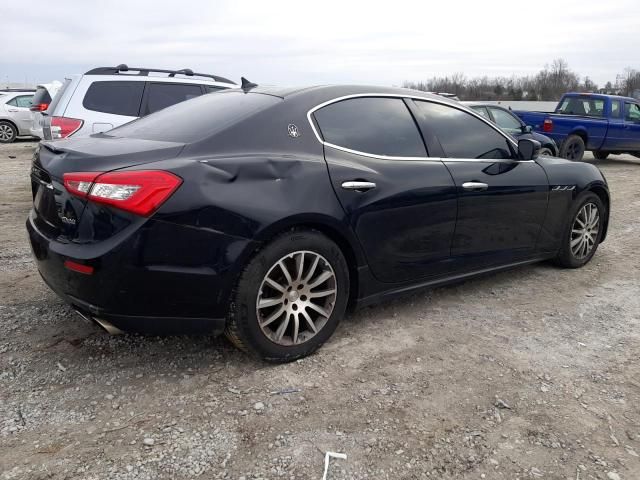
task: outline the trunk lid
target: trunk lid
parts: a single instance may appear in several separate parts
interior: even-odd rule
[[[37,225],[47,236],[63,242],[76,240],[80,221],[88,200],[70,194],[63,185],[63,177],[65,173],[78,172],[107,172],[176,157],[185,145],[180,143],[123,138],[116,138],[99,135],[87,138],[42,142],[34,155],[31,172],[34,218]]]

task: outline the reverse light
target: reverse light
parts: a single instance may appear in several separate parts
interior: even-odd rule
[[[105,204],[142,216],[149,216],[159,208],[175,191],[182,184],[182,179],[171,173],[163,171],[150,170],[148,171],[120,171],[107,173],[93,172],[76,172],[64,174],[63,179],[65,187],[69,193],[98,203]]]
[[[552,119],[548,118],[544,120],[543,125],[543,131],[548,133],[553,131],[553,123]]]
[[[51,118],[51,135],[53,139],[67,138],[72,135],[81,128],[83,124],[83,120],[73,118],[65,117],[59,117],[55,116]]]

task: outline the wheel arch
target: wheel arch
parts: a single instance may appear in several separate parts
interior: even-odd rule
[[[254,238],[255,242],[242,255],[242,264],[246,265],[261,249],[265,245],[279,235],[288,231],[303,230],[315,230],[325,235],[339,247],[345,258],[349,273],[349,306],[353,305],[358,295],[359,289],[359,267],[366,265],[366,259],[357,240],[348,227],[334,219],[323,215],[295,215],[281,220],[259,231]]]
[[[587,130],[583,127],[578,127],[571,131],[567,137],[567,140],[571,135],[575,135],[581,137],[585,145],[585,149],[586,149],[588,140],[588,134]]]
[[[0,122],[5,122],[10,124],[15,128],[17,133],[19,133],[19,131],[18,127],[15,122],[11,119],[7,117],[0,117]]]
[[[601,244],[605,239],[607,234],[609,221],[610,203],[610,198],[608,190],[602,185],[598,184],[592,184],[585,190],[592,192],[598,196],[605,206],[607,210],[607,215],[603,226],[603,230],[601,238]]]

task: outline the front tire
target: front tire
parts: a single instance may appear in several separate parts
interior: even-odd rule
[[[332,335],[345,312],[349,295],[349,271],[342,251],[333,241],[319,232],[312,230],[292,230],[277,237],[255,255],[246,267],[239,280],[233,298],[225,333],[228,339],[241,350],[271,362],[289,362],[313,353]]]
[[[556,156],[552,153],[554,152],[548,147],[542,147],[539,153],[539,155],[552,156]]]
[[[12,143],[16,139],[17,135],[17,130],[14,125],[9,122],[5,121],[0,121],[0,143]]]
[[[571,211],[563,233],[561,248],[554,262],[558,265],[567,268],[579,268],[585,265],[593,258],[602,237],[603,227],[607,212],[602,200],[592,192],[585,192],[577,198]]]
[[[609,156],[609,152],[605,151],[598,150],[593,152],[594,157],[599,160],[605,160]]]
[[[560,154],[562,158],[574,161],[581,161],[584,155],[585,149],[585,145],[584,141],[580,136],[576,135],[571,135],[563,142]]]

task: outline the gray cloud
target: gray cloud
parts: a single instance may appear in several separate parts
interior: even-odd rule
[[[630,65],[639,68],[640,36],[640,4],[633,0],[602,3],[569,0],[561,1],[538,0],[533,4],[492,0],[435,4],[431,2],[351,2],[330,0],[321,2],[219,2],[188,0],[176,1],[98,1],[64,0],[53,5],[49,2],[10,2],[2,7],[3,26],[0,35],[3,45],[11,45],[0,52],[0,81],[45,82],[101,65],[124,64],[172,68],[188,67],[237,79],[242,75],[262,84],[362,83],[377,84],[401,84],[403,80],[422,80],[434,76],[463,71],[467,76],[533,74],[554,58],[564,57],[575,71],[602,84]]]

